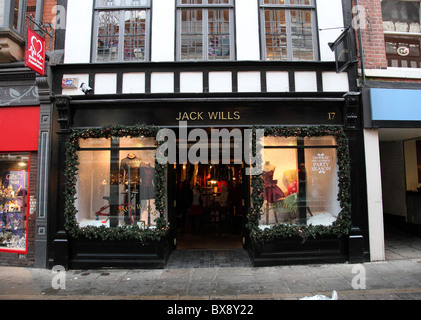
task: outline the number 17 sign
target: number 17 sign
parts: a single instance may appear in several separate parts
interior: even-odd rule
[[[27,47],[25,53],[25,65],[31,69],[44,76],[45,74],[45,39],[43,38],[34,31],[28,27],[27,40]]]

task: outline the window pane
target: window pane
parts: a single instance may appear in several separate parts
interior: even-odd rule
[[[155,147],[155,145],[156,141],[154,137],[123,137],[121,138],[120,139],[120,146],[121,148],[134,147],[138,148],[149,147]]]
[[[125,150],[119,152],[120,163],[119,172],[121,189],[120,198],[119,218],[120,224],[137,224],[137,221],[146,226],[155,225],[154,220],[159,216],[155,208],[155,186],[156,186],[154,165],[155,163],[155,150],[135,150],[129,151]]]
[[[320,137],[305,137],[304,140],[304,145],[307,146],[337,146],[335,137],[331,136],[322,136]]]
[[[97,61],[118,61],[119,34],[119,29],[120,11],[104,11],[98,13],[98,42],[97,57]]]
[[[202,4],[202,0],[182,0],[181,3],[182,4]]]
[[[264,0],[264,4],[275,4],[284,5],[286,1],[284,0]]]
[[[90,138],[88,139],[79,139],[79,147],[82,148],[109,148],[111,147],[111,143],[110,139],[104,138]]]
[[[27,206],[28,174],[28,166],[29,156],[26,154],[0,154],[0,250],[4,249],[9,250],[26,250],[26,240],[27,234],[26,230],[27,218]]]
[[[297,149],[293,148],[287,149],[264,149],[264,164],[262,176],[264,184],[264,196],[263,213],[259,223],[265,225],[280,223],[296,223],[298,217],[296,201],[298,189],[297,180]]]
[[[330,225],[336,220],[340,210],[340,205],[337,199],[339,188],[337,174],[337,158],[336,139],[330,135],[325,137],[306,137],[302,140],[292,137],[265,137],[264,142],[265,147],[263,152],[264,162],[262,177],[264,188],[264,200],[260,225],[269,225],[281,223],[296,224]]]
[[[208,3],[211,4],[229,4],[230,2],[230,0],[208,0]]]
[[[388,66],[397,67],[413,67],[417,68],[421,61],[421,57],[420,42],[421,37],[415,36],[401,36],[403,35],[396,36],[386,35],[385,38],[386,54],[388,61]]]
[[[292,60],[314,60],[313,51],[313,44],[312,27],[311,10],[291,10],[291,27],[292,49]]]
[[[19,16],[19,14],[20,0],[15,0],[14,8],[10,8],[13,9],[13,28],[16,30],[18,30]]]
[[[420,32],[420,2],[412,1],[381,1],[382,8],[383,26],[385,31],[410,32]]]
[[[230,33],[229,10],[208,10],[208,53],[209,59],[230,59]]]
[[[124,61],[129,61],[144,60],[145,54],[145,37],[147,11],[143,10],[133,10],[131,11],[125,11],[125,22],[124,45]]]
[[[144,6],[149,5],[149,1],[151,0],[97,0],[96,5],[99,6]]]
[[[78,159],[79,163],[76,190],[77,190],[75,204],[77,210],[77,214],[76,218],[81,228],[88,225],[102,226],[101,225],[109,227],[109,222],[108,215],[110,212],[110,204],[109,200],[110,192],[110,151],[78,151]]]
[[[77,152],[79,162],[76,189],[76,197],[75,204],[77,211],[76,219],[80,227],[89,226],[100,226],[111,227],[120,225],[135,225],[150,226],[155,224],[154,220],[159,216],[155,206],[155,171],[154,167],[156,149],[146,150],[127,149],[121,150],[117,149],[108,150],[81,150]],[[156,140],[149,138],[120,138],[120,147],[131,147],[154,146]],[[119,142],[118,137],[114,141]]]
[[[339,201],[337,200],[339,188],[337,177],[337,160],[335,148],[312,148],[310,149],[305,149],[306,187],[306,194],[307,220],[307,225],[331,225],[336,219],[341,210]]]
[[[265,10],[265,29],[266,51],[266,60],[287,60],[287,42],[286,19],[285,10]]]
[[[7,0],[0,0],[0,26],[4,26],[5,22],[5,17],[4,19],[5,11],[5,1]]]
[[[182,10],[181,33],[181,60],[202,60],[203,46],[202,41],[203,37],[202,22],[202,10]]]
[[[305,5],[309,5],[311,4],[311,0],[290,0],[290,4]]]

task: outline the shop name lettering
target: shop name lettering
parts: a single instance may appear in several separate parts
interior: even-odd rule
[[[231,111],[225,112],[226,111],[214,112],[201,112],[194,111],[190,112],[179,112],[177,117],[176,118],[177,121],[196,121],[208,119],[211,120],[239,120],[240,118],[240,113],[239,111],[229,112]]]

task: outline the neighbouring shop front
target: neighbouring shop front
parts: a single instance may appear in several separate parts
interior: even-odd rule
[[[163,268],[173,250],[204,249],[246,249],[254,266],[298,263],[363,261],[368,248],[364,243],[366,220],[361,189],[352,186],[364,180],[361,133],[353,115],[358,113],[358,97],[327,94],[322,97],[315,95],[303,97],[271,97],[156,99],[141,97],[103,99],[97,96],[55,96],[55,124],[58,134],[54,139],[58,188],[55,215],[51,217],[53,250],[50,256],[50,265],[63,265],[70,268],[101,267],[106,266]]]
[[[35,208],[36,190],[38,136],[39,114],[39,106],[1,106],[0,111],[0,164],[0,258],[4,264],[30,265],[33,258],[34,235],[30,231],[34,226],[33,212]]]
[[[409,83],[396,82],[392,84],[387,84],[379,82],[371,82],[365,92],[367,104],[370,108],[370,117],[367,126],[376,132],[379,148],[378,160],[381,165],[383,218],[385,227],[399,228],[420,235],[421,231],[420,193],[421,179],[421,139],[421,115],[418,107],[421,93],[417,85]]]

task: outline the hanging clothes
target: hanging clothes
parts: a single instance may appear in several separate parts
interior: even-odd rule
[[[155,184],[156,186],[155,177],[155,169],[149,164],[147,164],[143,163],[139,169],[140,173],[140,179],[141,179],[139,191],[141,200],[155,198]]]

